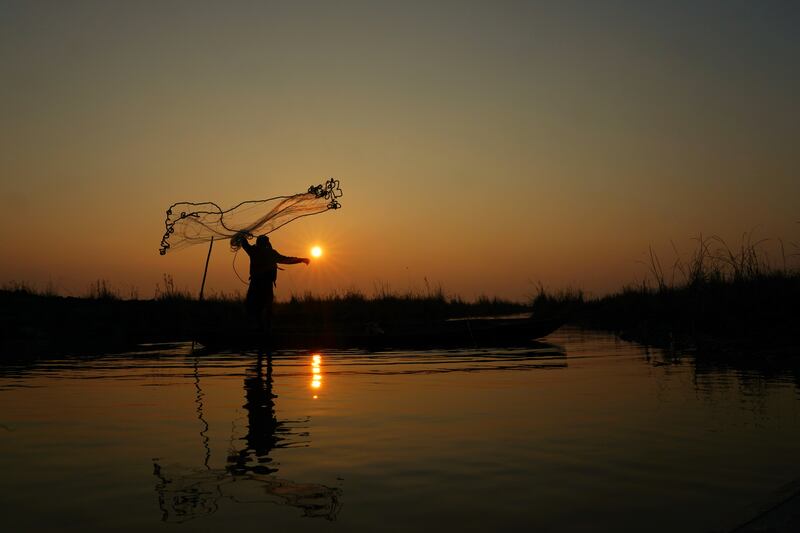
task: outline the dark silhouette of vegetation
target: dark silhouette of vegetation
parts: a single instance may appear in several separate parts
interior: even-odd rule
[[[249,327],[242,296],[216,293],[199,300],[188,292],[179,290],[170,275],[164,275],[163,281],[156,286],[154,299],[124,299],[104,279],[93,283],[84,298],[58,296],[52,289],[41,291],[23,283],[11,283],[0,289],[0,347],[5,357],[46,352],[121,348],[144,342],[165,342],[192,340],[198,331],[224,328]],[[457,297],[448,298],[441,289],[419,293],[393,293],[385,289],[371,298],[355,290],[323,296],[307,294],[274,303],[274,323],[275,327],[324,328],[331,329],[391,321],[422,323],[462,317],[506,315],[530,311],[526,304],[485,297],[469,302]]]
[[[532,311],[535,316],[552,317],[563,317],[568,321],[579,312],[585,303],[585,299],[583,291],[579,289],[568,288],[555,292],[550,292],[546,291],[543,285],[539,284],[536,295],[532,299]]]
[[[697,237],[696,248],[686,261],[678,254],[670,269],[666,269],[653,250],[649,251],[649,278],[637,285],[626,286],[621,291],[598,298],[586,298],[578,291],[548,293],[542,288],[532,302],[534,313],[569,313],[572,322],[590,327],[612,330],[628,338],[656,345],[693,346],[716,351],[738,351],[764,345],[790,348],[796,344],[795,336],[800,316],[800,269],[788,265],[798,254],[787,254],[782,242],[778,241],[780,262],[776,264],[765,249],[766,240],[754,241],[746,233],[740,245],[734,249],[719,237]]]
[[[393,324],[395,331],[438,331],[424,326],[450,319],[532,313],[534,318],[563,320],[577,325],[614,331],[626,338],[660,346],[695,346],[724,352],[732,347],[743,353],[753,346],[793,347],[800,316],[800,269],[796,266],[799,248],[791,243],[789,254],[781,241],[777,241],[778,254],[768,255],[765,240],[753,241],[747,233],[738,247],[730,247],[722,238],[698,236],[693,253],[685,260],[676,252],[676,259],[666,268],[652,248],[649,252],[648,277],[640,283],[623,287],[620,291],[601,297],[589,297],[578,289],[547,291],[541,284],[528,305],[484,296],[472,301],[446,295],[441,287],[433,288],[426,282],[424,291],[400,293],[390,291],[387,285],[378,286],[372,297],[356,290],[326,295],[294,295],[288,300],[275,303],[273,326],[301,331],[381,331],[382,325]],[[240,295],[212,294],[201,300],[177,288],[171,276],[165,274],[162,282],[157,284],[153,300],[139,300],[134,289],[126,300],[103,279],[92,284],[84,298],[57,296],[51,285],[40,291],[22,283],[9,283],[0,290],[0,347],[6,355],[89,347],[94,343],[100,349],[146,342],[194,340],[198,331],[246,328],[245,306]]]

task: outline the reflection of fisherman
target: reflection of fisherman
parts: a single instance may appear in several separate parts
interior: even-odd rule
[[[246,402],[243,406],[247,412],[248,430],[244,439],[246,446],[235,454],[231,453],[228,458],[227,470],[234,474],[254,473],[259,474],[269,474],[278,471],[273,466],[269,454],[274,447],[282,447],[281,443],[284,439],[287,429],[283,427],[283,423],[277,420],[274,405],[275,396],[272,392],[272,377],[271,358],[267,356],[267,364],[265,370],[260,354],[253,369],[247,371],[244,380],[245,398]]]
[[[289,257],[281,255],[271,245],[269,238],[265,235],[257,236],[255,246],[249,243],[245,234],[239,233],[232,238],[232,244],[241,246],[250,258],[250,282],[246,298],[246,306],[248,314],[260,326],[268,330],[271,324],[272,306],[274,295],[274,288],[277,278],[278,264],[291,264],[304,263],[308,265],[310,261],[308,258]]]
[[[247,432],[242,439],[244,444],[229,451],[224,469],[210,468],[207,460],[204,468],[171,467],[176,471],[169,475],[158,459],[154,459],[153,466],[159,505],[164,522],[182,523],[218,511],[222,500],[227,498],[234,502],[287,505],[301,509],[304,516],[335,520],[341,507],[340,500],[342,492],[340,488],[310,483],[298,483],[275,476],[279,465],[270,455],[273,450],[307,443],[296,440],[302,435],[285,421],[278,420],[275,407],[276,396],[273,392],[272,362],[269,353],[264,358],[260,352],[254,366],[245,370],[244,386],[245,402],[243,406],[247,414]],[[198,412],[201,422],[203,405],[199,377],[196,373],[196,385],[198,392]],[[266,499],[259,497],[258,493],[265,494]],[[248,498],[239,499],[243,494]],[[207,447],[208,458],[211,452]]]

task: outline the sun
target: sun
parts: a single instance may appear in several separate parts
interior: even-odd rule
[[[311,252],[310,252],[313,257],[318,258],[322,256],[322,250],[320,246],[314,246],[311,248]]]

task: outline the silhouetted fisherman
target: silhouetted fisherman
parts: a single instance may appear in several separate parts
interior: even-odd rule
[[[278,264],[291,264],[304,263],[308,265],[310,261],[308,258],[292,257],[283,256],[273,248],[268,237],[263,235],[257,237],[255,245],[251,245],[243,234],[236,235],[234,243],[240,244],[250,258],[250,281],[246,299],[246,307],[248,315],[253,318],[257,325],[268,331],[271,324],[273,300],[278,268]]]

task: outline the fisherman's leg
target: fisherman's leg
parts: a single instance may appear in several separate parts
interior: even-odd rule
[[[255,330],[260,330],[262,326],[261,314],[262,310],[262,305],[260,305],[257,293],[251,283],[251,285],[247,294],[245,304],[247,319],[250,326]]]
[[[262,306],[258,311],[253,317],[254,329],[261,333],[265,332],[264,310]]]
[[[269,332],[271,330],[272,320],[273,306],[274,294],[271,289],[267,294],[263,313],[264,319],[264,323],[265,331]]]

